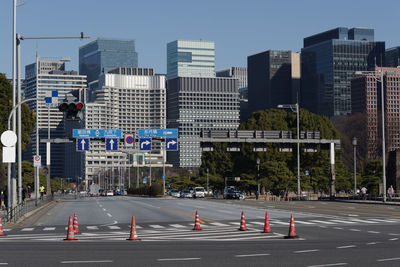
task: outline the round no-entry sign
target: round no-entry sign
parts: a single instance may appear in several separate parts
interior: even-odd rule
[[[129,134],[125,135],[125,145],[128,147],[133,147],[134,142],[134,138],[133,134]]]
[[[41,156],[39,155],[35,155],[34,158],[34,167],[41,167]]]

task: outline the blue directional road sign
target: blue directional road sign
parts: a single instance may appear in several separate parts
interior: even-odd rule
[[[165,181],[166,180],[166,176],[162,176],[162,180]]]
[[[178,149],[178,142],[177,138],[166,138],[165,141],[166,150],[169,151],[177,151]]]
[[[118,150],[118,139],[116,138],[107,138],[106,141],[106,150],[110,151],[114,151]]]
[[[140,150],[145,151],[150,151],[151,149],[151,138],[140,138],[139,145],[140,143]]]
[[[178,137],[178,129],[139,129],[138,132],[138,137],[141,138],[150,137],[159,138],[174,137]]]
[[[122,137],[122,133],[121,129],[73,129],[73,138],[115,138]]]
[[[147,181],[146,177],[143,177],[143,183],[145,184]]]
[[[76,145],[77,149],[75,150],[80,151],[88,151],[89,149],[89,139],[87,138],[78,138],[76,141]]]

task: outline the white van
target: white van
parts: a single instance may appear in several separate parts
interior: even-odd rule
[[[196,198],[204,198],[205,196],[205,191],[204,187],[195,187],[193,191],[193,197]]]

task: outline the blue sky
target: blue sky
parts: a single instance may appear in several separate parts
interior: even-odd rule
[[[271,49],[278,49],[300,51],[304,37],[340,26],[349,27],[366,27],[375,29],[375,40],[386,41],[386,48],[400,45],[399,20],[400,0],[384,0],[378,1],[360,0],[224,0],[54,0],[25,0],[26,4],[17,8],[17,32],[24,36],[65,36],[78,35],[81,31],[93,38],[100,37],[136,39],[136,49],[139,54],[139,67],[154,67],[157,73],[166,73],[166,43],[178,39],[216,41],[216,70],[232,66],[246,66],[248,55]],[[78,47],[89,41],[71,40],[24,40],[21,47],[22,66],[34,62],[36,46],[41,57],[71,57],[71,61],[66,68],[78,70]],[[0,0],[0,71],[11,77],[12,47],[12,0]]]

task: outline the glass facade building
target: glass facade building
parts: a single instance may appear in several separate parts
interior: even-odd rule
[[[87,75],[87,79],[88,83],[97,80],[100,75],[114,69],[119,67],[136,68],[138,67],[138,54],[135,50],[135,40],[126,40],[112,39],[99,38],[84,45],[79,48],[79,73],[82,75]]]
[[[400,46],[396,47],[394,47],[386,50],[385,55],[385,62],[387,67],[396,67],[400,66]]]
[[[167,80],[179,77],[215,77],[215,47],[214,42],[204,41],[177,40],[167,44]]]
[[[314,113],[331,117],[351,114],[351,79],[354,75],[356,71],[365,71],[370,69],[377,65],[382,66],[384,62],[385,50],[385,42],[374,42],[374,29],[355,28],[351,29],[343,28],[337,28],[329,31],[311,36],[304,39],[304,47],[301,53],[301,83],[300,106]]]

